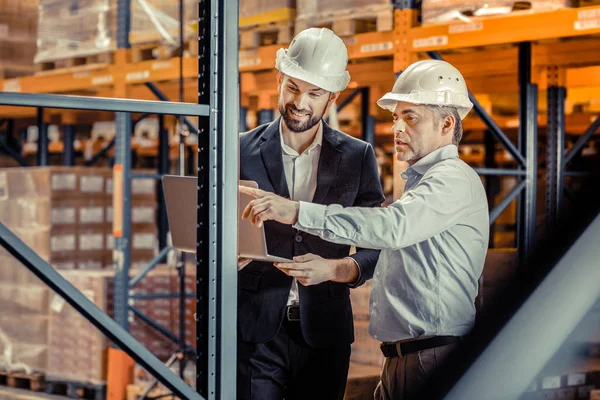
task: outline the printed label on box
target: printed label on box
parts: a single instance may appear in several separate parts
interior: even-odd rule
[[[371,53],[376,52],[385,51],[393,49],[393,44],[390,40],[390,42],[386,42],[369,44],[362,45],[360,48],[360,52],[363,53]]]
[[[59,235],[51,236],[51,241],[50,246],[52,252],[71,251],[76,250],[76,239],[75,234],[63,234]]]
[[[542,389],[559,389],[561,386],[561,377],[559,376],[552,376],[548,377],[544,377],[542,380]]]
[[[78,268],[84,270],[99,270],[103,268],[103,263],[99,261],[88,260],[88,261],[78,263]]]
[[[155,186],[155,181],[152,179],[134,179],[132,181],[131,188],[132,194],[154,194]]]
[[[114,248],[114,238],[113,234],[107,234],[106,239],[106,245],[108,250],[113,250]]]
[[[52,301],[50,306],[51,310],[57,313],[61,312],[66,302],[63,298],[57,295],[55,295]]]
[[[20,79],[16,78],[15,79],[11,79],[7,80],[4,81],[3,91],[8,92],[20,92],[21,90],[20,83]]]
[[[80,181],[81,187],[81,192],[92,193],[100,193],[104,192],[104,178],[101,176],[82,176]]]
[[[112,194],[113,192],[113,182],[112,178],[107,178],[106,181],[106,193],[108,194]]]
[[[413,42],[413,47],[415,48],[442,46],[448,45],[448,36],[433,36],[431,37],[419,39],[415,39]]]
[[[84,207],[80,209],[80,223],[104,223],[104,207]]]
[[[75,268],[75,263],[73,262],[60,262],[56,263],[53,263],[52,266],[57,270],[74,270]]]
[[[472,22],[474,23],[456,24],[450,25],[448,29],[450,34],[456,34],[460,33],[469,32],[479,31],[483,30],[483,23],[481,22]]]
[[[8,188],[7,181],[6,172],[0,172],[0,200],[4,200],[8,199]]]
[[[132,223],[156,223],[155,216],[155,211],[154,207],[148,206],[140,206],[132,208]]]
[[[75,224],[76,220],[75,219],[75,207],[59,207],[57,208],[53,208],[51,212],[51,220],[52,224]]]
[[[584,373],[573,373],[568,375],[567,382],[567,386],[575,386],[584,385],[586,382],[586,374]]]
[[[53,174],[51,181],[51,189],[59,191],[66,190],[76,190],[76,175],[73,173],[60,173],[58,174]]]
[[[9,32],[9,28],[7,24],[0,24],[0,37],[7,37]]]
[[[133,236],[133,240],[132,245],[134,249],[139,250],[145,249],[150,250],[154,249],[154,245],[156,236],[152,233],[134,233]]]
[[[80,235],[80,242],[79,246],[80,250],[85,250],[83,251],[92,250],[103,250],[104,246],[103,245],[103,233],[87,233]]]

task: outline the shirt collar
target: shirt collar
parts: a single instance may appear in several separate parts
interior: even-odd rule
[[[407,179],[411,174],[415,173],[420,175],[424,175],[428,170],[436,164],[447,159],[454,158],[458,158],[458,149],[456,145],[450,144],[451,145],[446,145],[439,148],[426,155],[411,166],[408,167],[406,171],[401,174],[403,178]]]
[[[319,121],[318,128],[314,139],[310,146],[304,151],[305,154],[309,154],[316,148],[322,146],[323,136],[323,125],[322,121]],[[293,149],[287,145],[285,143],[283,138],[281,124],[285,123],[284,122],[282,117],[281,119],[279,129],[281,147],[283,152],[288,155],[293,156],[299,156],[299,154]]]

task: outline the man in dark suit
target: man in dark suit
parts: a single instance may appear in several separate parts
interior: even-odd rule
[[[270,263],[243,260],[239,261],[237,399],[287,399],[343,399],[350,359],[350,346],[354,339],[353,320],[349,289],[360,285],[373,276],[379,252],[368,249],[359,249],[350,256],[350,246],[332,244],[279,223],[266,222],[265,229],[269,254],[294,259],[294,263],[274,265]],[[348,55],[344,42],[329,29],[310,28],[298,34],[287,49],[279,49],[277,59],[280,119],[240,135],[240,179],[256,181],[260,188],[292,199],[348,206],[379,207],[384,199],[381,188],[375,155],[371,145],[330,128],[321,118],[348,85],[350,77],[346,70]]]

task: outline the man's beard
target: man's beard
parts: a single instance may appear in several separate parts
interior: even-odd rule
[[[279,111],[286,125],[292,132],[297,133],[301,133],[307,131],[319,123],[324,113],[318,116],[314,116],[312,113],[308,114],[308,118],[303,121],[293,119],[288,116],[288,110],[291,114],[291,110],[300,111],[294,105],[290,105],[284,106],[279,106]]]

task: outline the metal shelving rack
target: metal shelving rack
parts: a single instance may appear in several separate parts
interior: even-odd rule
[[[122,211],[114,213],[115,251],[115,322],[108,317],[12,233],[0,223],[0,244],[103,332],[110,339],[178,396],[189,399],[235,399],[237,276],[237,241],[238,124],[237,120],[238,100],[238,29],[238,8],[217,0],[199,0],[199,51],[195,75],[198,80],[198,104],[126,99],[127,93],[129,10],[130,0],[118,0],[118,47],[115,65],[108,67],[113,72],[111,93],[115,98],[41,94],[39,88],[32,93],[0,92],[0,105],[30,107],[112,111],[117,113],[114,178],[114,200],[124,205]],[[197,394],[127,332],[127,305],[130,284],[129,271],[131,217],[130,210],[131,179],[130,138],[132,112],[161,115],[198,116],[200,121],[198,132],[198,196],[197,221],[198,235],[196,264],[197,274]],[[235,110],[234,116],[226,115],[226,107]],[[43,127],[43,115],[40,111],[38,115]],[[61,80],[54,76],[51,81],[57,83]],[[18,87],[27,91],[25,78],[24,85]],[[188,66],[192,60],[183,59]],[[63,82],[67,87],[73,82]],[[62,91],[75,90],[71,87]]]

